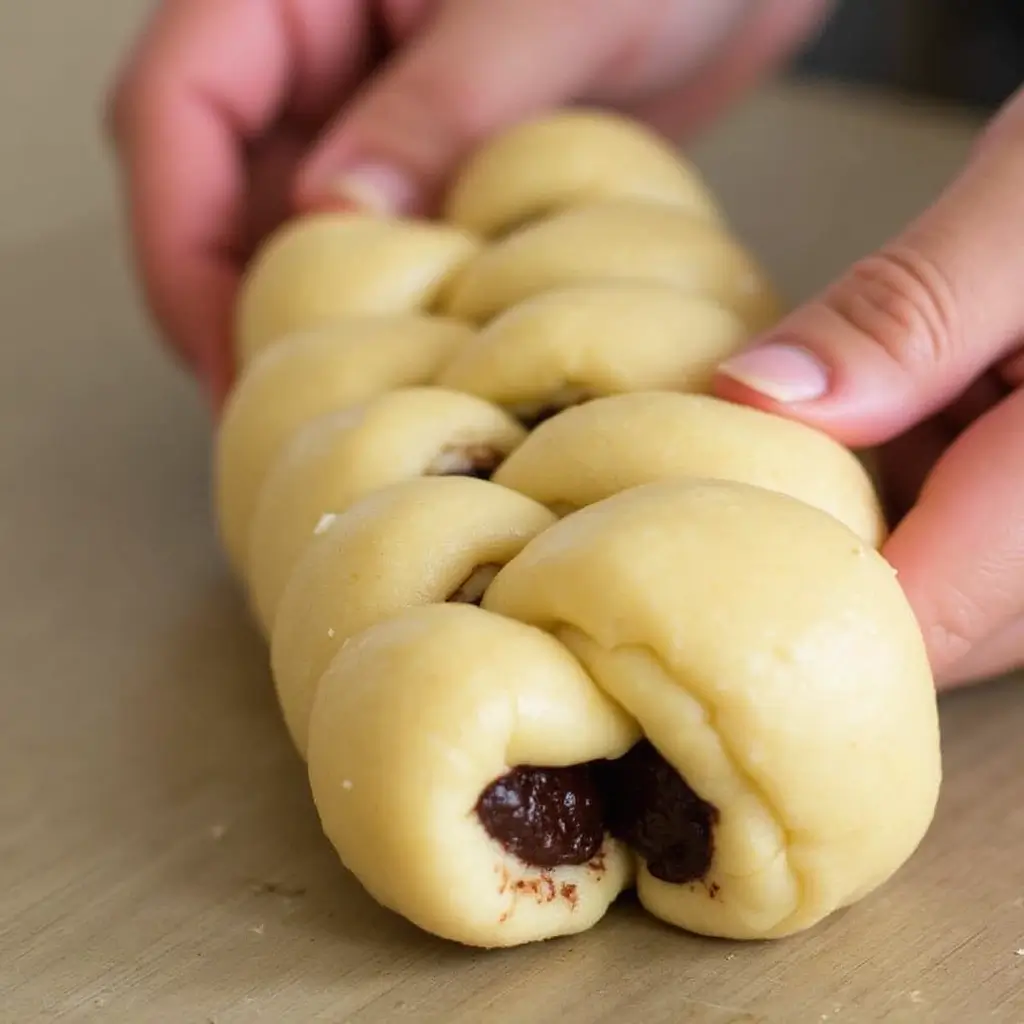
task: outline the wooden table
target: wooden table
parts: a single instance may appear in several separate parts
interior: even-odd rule
[[[0,644],[5,666],[0,684],[0,1008],[1,1021],[206,1022],[575,1022],[716,1023],[1024,1021],[1024,690],[1012,679],[944,699],[946,782],[938,819],[918,855],[884,891],[810,934],[775,945],[736,945],[704,941],[669,931],[625,904],[584,937],[497,955],[471,952],[432,940],[376,907],[345,874],[318,829],[302,770],[279,721],[269,684],[266,653],[250,628],[215,544],[208,494],[208,424],[188,384],[169,368],[141,316],[119,239],[110,167],[95,133],[95,109],[112,60],[146,5],[135,0],[92,4],[34,0],[0,12],[0,282]],[[926,203],[961,160],[977,122],[953,113],[907,107],[885,99],[805,87],[768,90],[695,151],[737,224],[794,297],[803,297]]]

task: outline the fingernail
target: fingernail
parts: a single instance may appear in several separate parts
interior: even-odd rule
[[[404,213],[412,206],[415,192],[414,184],[406,174],[398,169],[387,165],[365,164],[349,169],[329,183],[327,191],[332,198],[375,214],[388,215]]]
[[[787,344],[769,343],[741,353],[727,360],[718,367],[720,373],[753,390],[760,392],[772,400],[785,403],[811,401],[823,397],[828,390],[829,376],[827,368],[808,350]]]

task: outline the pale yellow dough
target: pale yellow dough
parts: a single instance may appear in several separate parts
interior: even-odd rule
[[[444,213],[446,220],[489,238],[563,207],[612,198],[668,203],[709,221],[722,221],[717,205],[702,179],[677,150],[641,123],[605,112],[579,109],[560,111],[520,123],[501,134],[473,154],[462,169],[447,198]]]
[[[280,229],[261,249],[243,280],[236,313],[236,356],[243,369],[259,350],[292,333],[323,327],[353,315],[430,311],[450,276],[475,252],[478,243],[470,235],[448,224],[385,219],[357,213],[324,213],[299,218]]]
[[[685,477],[737,480],[789,494],[838,518],[874,548],[880,546],[886,535],[886,521],[871,479],[861,462],[847,449],[820,431],[794,421],[708,396],[667,392],[640,392],[600,398],[566,410],[539,426],[496,472],[493,479],[563,514],[640,484]]]
[[[257,618],[268,637],[272,630],[278,604],[294,565],[327,515],[340,513],[360,498],[391,483],[418,476],[466,473],[480,454],[508,455],[526,436],[522,427],[503,410],[476,397],[438,387],[396,389],[362,404],[319,417],[298,431],[273,465],[261,490],[251,529],[247,559],[249,592]]]
[[[705,296],[736,312],[753,332],[771,326],[782,314],[780,300],[753,256],[719,225],[668,204],[609,200],[570,208],[520,229],[475,254],[452,279],[441,306],[452,317],[482,324],[510,306],[546,290],[574,283],[595,283],[606,280],[650,281],[668,284],[688,294]]]
[[[278,608],[272,637],[271,662],[277,694],[285,722],[300,753],[305,757],[309,714],[318,682],[334,654],[357,632],[406,608],[451,599],[469,601],[478,600],[493,575],[533,537],[556,521],[551,513],[524,496],[488,482],[466,477],[424,477],[398,483],[367,496],[332,521],[307,547],[291,575]]]
[[[663,388],[691,392],[707,391],[720,362],[740,349],[750,339],[750,332],[738,315],[708,299],[688,294],[664,284],[624,281],[569,286],[540,293],[499,314],[471,340],[457,350],[438,378],[441,384],[481,396],[527,418],[550,405],[561,407],[589,397]]]
[[[939,728],[933,682],[920,629],[888,563],[835,518],[785,495],[735,482],[691,481],[647,484],[576,512],[537,537],[499,573],[484,597],[484,608],[544,629],[569,646],[600,688],[636,718],[647,737],[701,797],[719,809],[713,864],[700,885],[669,885],[640,870],[637,889],[643,905],[660,918],[696,933],[741,939],[777,938],[805,929],[882,885],[914,853],[932,821],[941,779]]]
[[[436,935],[470,945],[501,947],[581,932],[593,926],[632,879],[632,857],[618,842],[607,838],[599,856],[587,864],[544,870],[529,867],[505,852],[485,831],[474,810],[482,792],[511,767],[521,765],[563,766],[623,754],[637,738],[635,723],[597,689],[564,647],[543,632],[467,605],[443,604],[412,609],[360,632],[338,653],[318,687],[310,721],[308,770],[313,796],[325,832],[343,862],[377,901]]]
[[[775,939],[810,927],[883,885],[914,853],[933,819],[942,774],[936,700],[923,637],[892,569],[879,552],[887,530],[873,481],[855,455],[808,426],[710,397],[714,368],[783,316],[784,305],[759,260],[732,229],[696,169],[655,132],[621,116],[579,109],[549,113],[509,128],[468,157],[434,223],[351,211],[303,215],[273,233],[243,278],[233,331],[238,377],[217,433],[215,511],[224,549],[269,645],[274,684],[287,727],[304,759],[323,829],[344,863],[375,899],[431,933],[472,946],[502,947],[582,932],[598,922],[621,891],[636,882],[642,904],[659,918],[692,932],[738,939]],[[560,767],[620,757],[646,737],[718,814],[708,875],[683,886],[654,879],[640,856],[609,836],[591,863],[547,870],[523,863],[490,836],[475,811],[482,791],[515,766]],[[522,423],[552,416],[528,434]]]
[[[428,384],[456,350],[474,335],[470,328],[454,321],[417,314],[350,317],[322,329],[291,335],[258,353],[230,395],[219,426],[215,456],[215,500],[222,544],[234,571],[244,575],[248,535],[260,488],[280,450],[301,426],[325,413],[352,405],[394,388]]]

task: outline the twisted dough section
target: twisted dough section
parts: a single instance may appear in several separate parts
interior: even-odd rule
[[[217,438],[215,479],[217,511],[223,545],[235,572],[244,572],[249,533],[260,491],[275,460],[302,426],[322,415],[364,402],[392,389],[429,384],[454,353],[473,336],[469,328],[454,321],[415,313],[374,316],[354,316],[311,331],[293,334],[259,352],[246,368],[243,383],[233,390],[226,405]]]
[[[418,476],[488,475],[525,436],[522,427],[496,407],[468,394],[437,388],[409,388],[390,391],[366,403],[317,418],[302,428],[273,467],[261,491],[252,524],[248,565],[251,594],[257,616],[268,634],[273,627],[278,602],[301,554],[327,515],[338,515],[362,497],[389,484]]]
[[[556,521],[552,514],[522,494],[469,477],[435,477],[410,480],[376,491],[333,519],[304,551],[288,581],[277,614],[270,652],[273,675],[285,721],[301,754],[305,754],[310,710],[319,680],[335,655],[359,631],[408,607],[443,602],[478,603],[495,573],[520,551],[526,542]]]
[[[469,605],[420,606],[359,632],[339,653],[318,687],[309,732],[309,778],[324,830],[343,861],[376,900],[432,933],[463,943],[487,947],[509,946],[583,931],[595,924],[633,876],[631,859],[622,844],[607,836],[581,863],[541,867],[525,863],[490,837],[475,810],[483,791],[512,764],[570,766],[625,753],[636,736],[633,722],[597,689],[562,644],[540,631]]]
[[[432,310],[447,280],[474,252],[478,243],[466,233],[448,225],[386,220],[358,214],[344,213],[312,215],[285,226],[260,251],[243,284],[236,316],[236,354],[243,369],[259,351],[286,335],[328,326],[350,316]]]
[[[641,281],[608,281],[597,284],[570,285],[544,292],[507,309],[453,353],[437,378],[442,385],[475,394],[504,407],[531,426],[568,407],[600,396],[661,389],[689,392],[708,392],[718,363],[744,345],[750,332],[740,318],[725,307],[664,284]]]
[[[573,110],[518,126],[474,155],[456,182],[439,223],[334,213],[302,218],[282,229],[258,255],[242,286],[236,336],[240,375],[217,439],[217,518],[225,549],[269,642],[274,683],[288,729],[304,757],[324,829],[345,864],[378,900],[430,931],[472,945],[507,946],[590,928],[637,873],[644,905],[664,919],[698,931],[751,938],[789,934],[873,889],[909,855],[932,814],[939,767],[934,705],[913,620],[876,548],[885,534],[877,499],[864,470],[849,452],[808,428],[707,397],[715,365],[779,315],[781,306],[761,267],[734,236],[695,171],[649,132],[622,119]],[[672,823],[675,846],[665,851],[660,823]]]
[[[848,450],[824,434],[799,423],[702,395],[665,392],[642,392],[598,399],[562,413],[538,427],[495,472],[494,481],[517,490],[563,515],[625,490],[649,482],[691,477],[742,481],[792,496],[832,514],[873,547],[879,547],[886,536],[886,522],[873,485],[862,463]]]
[[[644,734],[699,795],[718,810],[714,861],[699,885],[672,885],[641,869],[638,885],[641,902],[656,915],[695,932],[737,938],[776,937],[804,929],[876,888],[904,863],[922,839],[934,813],[941,776],[938,723],[932,679],[921,634],[889,564],[837,520],[793,498],[735,482],[677,481],[636,487],[570,516],[540,535],[500,572],[484,597],[483,608],[549,631],[574,653],[603,691],[634,716]]]
[[[696,218],[722,224],[723,219],[714,198],[695,171],[676,150],[639,125],[623,117],[581,109],[562,111],[514,126],[470,158],[447,196],[443,215],[446,220],[481,237],[493,239],[560,209],[614,198],[663,203],[681,208]]]
[[[501,311],[534,295],[559,286],[608,280],[645,280],[664,283],[688,294],[700,295],[735,312],[753,332],[769,327],[782,313],[780,302],[751,254],[719,226],[697,218],[686,211],[665,204],[608,200],[571,208],[518,230],[503,240],[480,250],[455,276],[440,306],[448,315],[482,325]]]

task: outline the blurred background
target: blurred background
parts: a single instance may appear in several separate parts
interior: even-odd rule
[[[1024,2],[1020,0],[840,0],[823,34],[803,53],[794,71],[925,95],[931,98],[962,103],[988,110],[1002,103],[1024,80]]]

